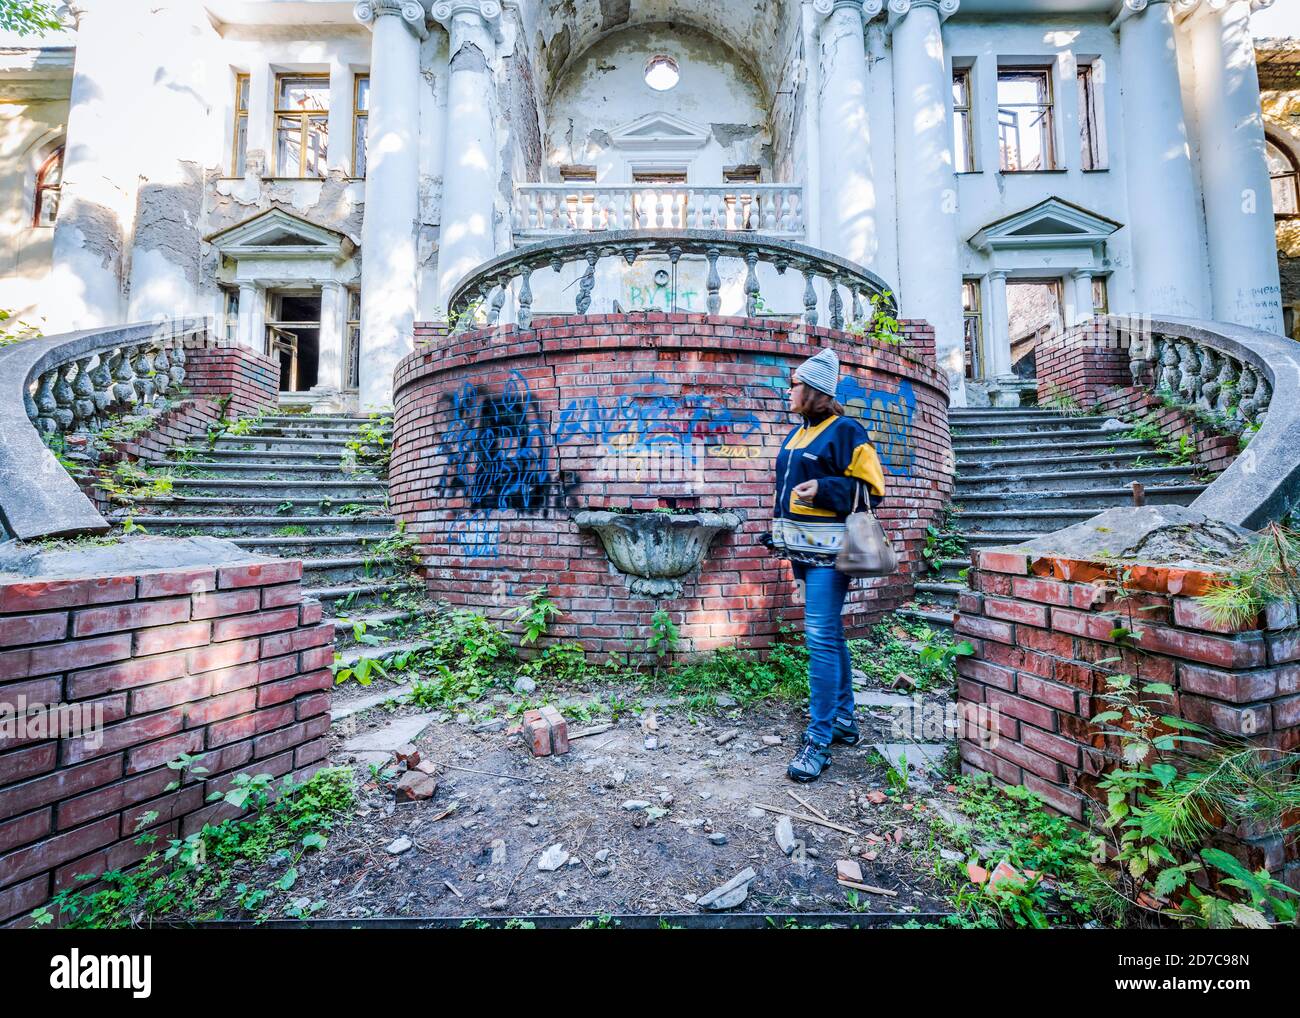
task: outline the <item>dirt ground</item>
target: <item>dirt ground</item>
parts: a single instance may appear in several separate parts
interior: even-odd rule
[[[864,882],[896,895],[858,893],[857,909],[875,912],[944,912],[950,908],[932,874],[935,844],[927,829],[944,781],[877,802],[888,788],[887,767],[868,746],[835,746],[833,766],[816,783],[796,785],[784,773],[806,719],[800,707],[774,702],[697,715],[680,706],[641,703],[641,716],[624,715],[610,731],[575,740],[568,755],[536,758],[504,730],[478,731],[448,715],[438,715],[417,744],[423,759],[439,765],[437,794],[430,801],[396,802],[391,779],[342,749],[346,738],[419,711],[408,707],[370,710],[335,726],[332,764],[355,766],[359,788],[356,815],[335,827],[326,849],[301,860],[295,894],[326,902],[315,917],[337,919],[409,916],[574,915],[694,912],[697,899],[750,866],[757,872],[739,912],[782,913],[850,911],[849,892],[836,882],[836,859],[857,859]],[[787,857],[773,836],[779,816],[759,804],[808,814],[792,792],[852,835],[794,818],[792,830],[800,845]],[[538,869],[541,853],[559,843],[570,858],[555,872]],[[762,737],[781,737],[780,745],[766,745]],[[734,731],[736,736],[719,745],[718,736]]]

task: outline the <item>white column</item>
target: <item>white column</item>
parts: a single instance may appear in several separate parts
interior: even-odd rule
[[[390,406],[395,365],[413,348],[413,331],[417,294],[418,141],[420,41],[427,36],[424,7],[416,0],[364,0],[355,6],[355,17],[372,28],[371,82],[365,210],[362,239],[362,299],[360,405],[362,410]]]
[[[1188,29],[1196,71],[1194,88],[1210,269],[1210,288],[1215,319],[1282,334],[1283,324],[1275,232],[1258,80],[1250,24],[1251,0],[1204,0],[1190,18]]]
[[[344,326],[343,317],[346,306],[346,292],[342,284],[336,281],[327,281],[322,284],[321,299],[321,319],[317,381],[312,390],[328,397],[337,397],[344,387]]]
[[[986,379],[991,380],[1010,375],[1012,368],[1006,283],[1007,271],[994,270],[989,273],[987,291],[988,295],[985,317],[986,353]]]
[[[134,222],[139,170],[137,161],[150,118],[141,101],[148,88],[143,62],[123,56],[149,48],[143,35],[149,24],[148,5],[138,0],[76,0],[71,6],[77,18],[77,46],[70,95],[59,215],[54,230],[48,297],[41,308],[47,334],[121,323],[126,311],[124,295],[125,252],[129,249]]]
[[[878,271],[875,257],[879,246],[878,200],[874,181],[873,140],[868,113],[868,79],[863,18],[880,12],[881,0],[865,0],[817,0],[813,8],[825,18],[820,29],[820,100],[818,112],[820,148],[820,248]]]
[[[1073,326],[1091,317],[1093,308],[1093,276],[1091,270],[1076,270],[1070,273],[1070,285],[1067,300],[1066,317],[1067,325]]]
[[[264,344],[264,326],[263,293],[261,288],[252,283],[241,283],[239,287],[239,311],[237,331],[237,340],[240,345],[260,352]]]
[[[499,39],[501,7],[495,0],[445,0],[434,5],[433,17],[446,27],[450,38],[445,157],[438,259],[440,299],[447,305],[458,282],[495,255],[494,214],[499,174],[493,107],[495,84],[491,66]]]
[[[956,189],[946,97],[952,86],[944,55],[940,21],[957,10],[959,0],[888,0],[893,26],[892,40],[897,166],[899,284],[903,317],[924,318],[935,327],[938,366],[947,373],[955,405],[964,405],[964,366],[959,249],[956,210]]]
[[[1204,318],[1209,309],[1203,295],[1202,245],[1196,225],[1200,211],[1186,133],[1170,0],[1127,0],[1120,14],[1119,26],[1130,238],[1133,254],[1136,306],[1132,311]]]

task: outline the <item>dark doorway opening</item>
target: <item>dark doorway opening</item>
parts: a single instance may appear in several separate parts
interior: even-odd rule
[[[272,291],[266,330],[266,353],[280,362],[280,392],[305,392],[314,387],[318,380],[321,307],[321,292],[317,289],[309,291]]]

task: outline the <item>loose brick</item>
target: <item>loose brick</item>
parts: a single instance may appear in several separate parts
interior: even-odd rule
[[[1216,699],[1237,702],[1243,702],[1266,699],[1279,693],[1279,677],[1286,675],[1291,682],[1300,672],[1300,667],[1295,666],[1241,671],[1230,671],[1184,662],[1178,664],[1179,685],[1181,689]]]
[[[219,587],[223,589],[243,587],[264,586],[291,582],[300,580],[302,575],[302,560],[275,560],[267,562],[221,568],[219,575]]]

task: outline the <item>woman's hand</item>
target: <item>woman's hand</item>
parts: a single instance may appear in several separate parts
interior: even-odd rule
[[[818,480],[812,479],[801,483],[793,488],[793,493],[796,498],[803,502],[811,504],[815,498],[818,490]]]

